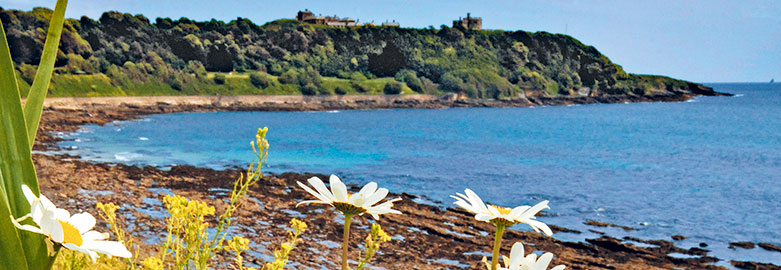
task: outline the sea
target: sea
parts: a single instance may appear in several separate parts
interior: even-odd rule
[[[728,248],[730,241],[767,242],[781,246],[781,84],[757,83],[714,83],[709,85],[717,91],[736,94],[730,97],[697,97],[684,102],[629,103],[507,108],[396,109],[307,112],[227,112],[148,115],[139,120],[114,122],[103,126],[87,125],[73,133],[61,133],[60,151],[91,161],[166,168],[181,164],[220,169],[248,165],[253,159],[251,145],[258,128],[268,127],[269,157],[265,168],[267,172],[306,172],[337,175],[350,184],[360,185],[374,181],[396,193],[404,192],[421,196],[415,201],[442,207],[455,207],[450,196],[469,188],[491,203],[511,207],[550,200],[549,215],[538,218],[544,222],[577,230],[583,233],[556,233],[554,237],[571,242],[602,236],[597,231],[613,236],[672,240],[671,235],[683,235],[688,239],[674,242],[682,248],[699,247],[705,242],[711,255],[725,260],[715,264],[729,266],[728,260],[745,260],[781,264],[781,253],[756,248],[749,250]],[[598,228],[585,225],[587,219],[637,228],[631,232],[616,228]],[[516,225],[513,229],[526,230],[530,228]],[[690,255],[671,254],[685,259]]]

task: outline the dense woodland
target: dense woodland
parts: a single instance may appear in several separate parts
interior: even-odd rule
[[[670,94],[697,88],[694,84],[665,77],[628,74],[593,47],[568,36],[543,32],[468,30],[446,27],[421,29],[369,26],[342,28],[306,24],[286,19],[274,21],[261,26],[241,17],[229,22],[213,20],[204,22],[181,19],[157,18],[153,22],[143,16],[107,11],[97,21],[87,17],[66,20],[57,63],[57,73],[48,94],[56,96],[134,95],[281,94],[329,95],[336,94],[458,93],[475,98],[512,98],[524,95],[533,96],[589,95],[594,96],[622,94],[635,95]],[[51,10],[41,7],[28,12],[0,9],[0,18],[8,38],[13,59],[17,64],[21,85],[30,85],[42,50]]]

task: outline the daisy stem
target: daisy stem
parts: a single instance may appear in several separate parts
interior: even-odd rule
[[[342,270],[349,270],[348,264],[347,264],[348,242],[350,227],[351,219],[352,215],[345,215],[344,222],[344,226],[342,250]]]
[[[496,231],[493,248],[493,253],[491,267],[492,270],[497,270],[498,268],[498,263],[499,253],[501,245],[502,236],[504,232],[506,224],[498,223],[496,225]]]

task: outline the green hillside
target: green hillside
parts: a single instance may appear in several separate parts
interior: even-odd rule
[[[141,15],[106,12],[97,21],[86,17],[66,20],[55,75],[49,92],[50,96],[175,95],[298,94],[311,95],[424,93],[429,94],[458,93],[474,98],[513,98],[525,95],[538,97],[573,96],[712,94],[712,90],[701,85],[659,76],[628,74],[593,47],[585,45],[570,36],[542,32],[532,33],[521,31],[475,31],[444,27],[424,29],[368,26],[353,28],[339,28],[305,24],[286,19],[274,21],[261,26],[241,17],[227,23],[216,20],[197,22],[184,18],[176,20],[158,18],[153,22]],[[28,85],[32,81],[41,52],[51,10],[39,7],[29,12],[0,9],[0,18],[7,32],[13,58],[18,64],[20,85]]]

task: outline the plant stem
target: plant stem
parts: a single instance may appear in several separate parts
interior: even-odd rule
[[[501,245],[502,236],[505,229],[505,224],[499,223],[498,222],[496,229],[495,240],[494,238],[493,252],[491,268],[493,270],[497,270],[498,268],[498,263],[499,253]]]
[[[344,221],[344,225],[342,251],[342,270],[349,270],[348,264],[347,263],[348,241],[349,237],[350,225],[352,215],[345,215]]]

